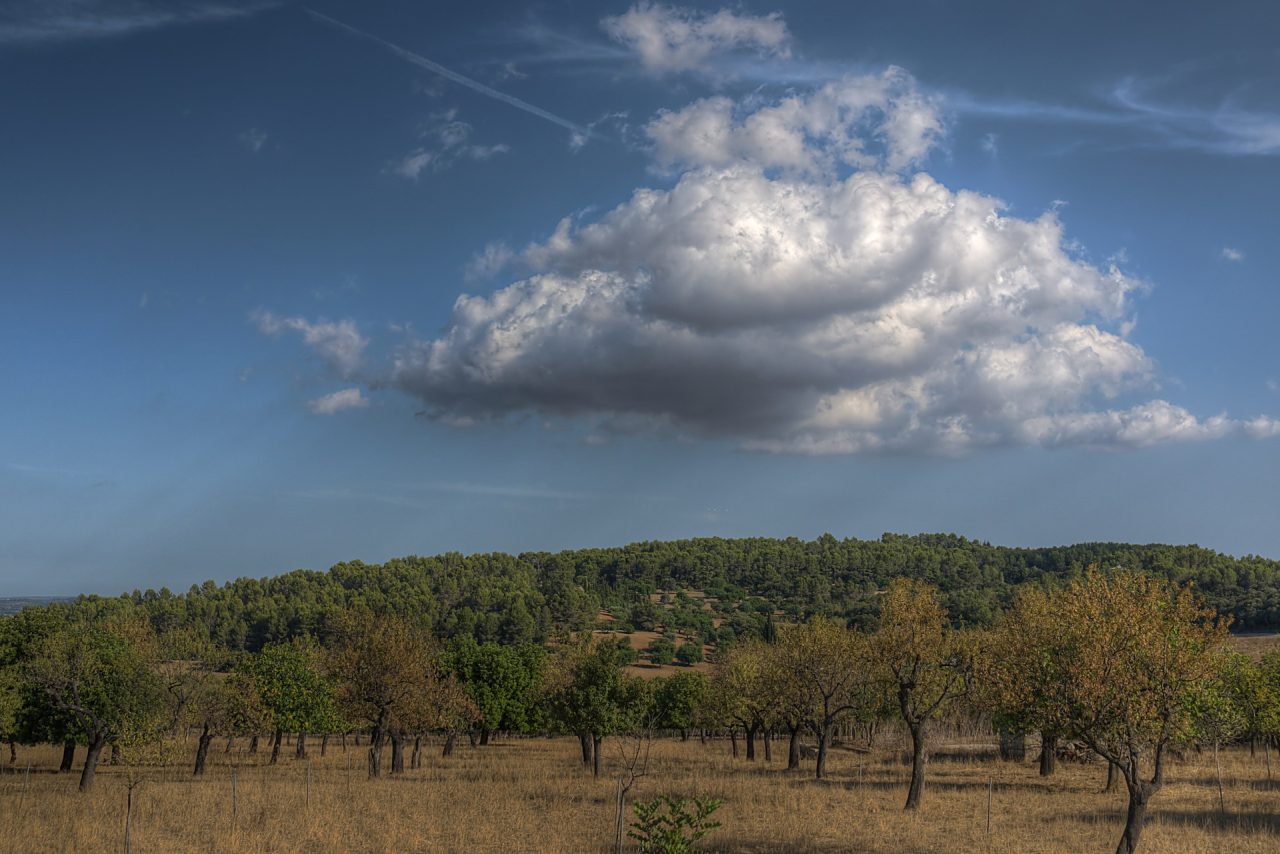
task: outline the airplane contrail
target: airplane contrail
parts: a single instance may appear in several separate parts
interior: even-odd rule
[[[590,129],[563,118],[527,102],[492,88],[484,84],[449,69],[420,55],[400,47],[384,39],[357,29],[333,18],[308,8],[307,12],[315,19],[367,40],[372,41],[411,63],[482,94],[554,123],[586,138],[598,136]]]

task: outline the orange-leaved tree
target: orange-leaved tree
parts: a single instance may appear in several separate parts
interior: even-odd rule
[[[949,627],[946,610],[939,601],[936,589],[926,583],[903,577],[895,579],[881,598],[880,627],[870,640],[870,647],[885,689],[896,699],[899,711],[912,739],[912,772],[905,809],[919,809],[923,793],[926,758],[926,729],[930,721],[948,704],[967,693],[972,659],[971,638]]]
[[[1128,813],[1116,854],[1131,854],[1137,847],[1150,798],[1163,786],[1167,747],[1194,735],[1195,711],[1215,682],[1228,622],[1202,606],[1190,588],[1148,574],[1126,571],[1103,573],[1092,567],[1083,578],[1045,596],[1024,596],[1017,603],[1009,625],[1030,628],[1023,638],[1029,656],[1042,663],[1035,688],[1042,713],[1065,733],[1078,738],[1121,771],[1128,790]]]

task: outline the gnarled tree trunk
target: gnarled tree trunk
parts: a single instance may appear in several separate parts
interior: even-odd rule
[[[380,776],[382,750],[386,733],[386,714],[384,713],[379,718],[372,730],[371,739],[368,755],[368,776],[372,779]]]
[[[391,773],[395,775],[403,773],[405,769],[404,760],[404,738],[403,734],[397,730],[390,733],[390,737],[392,750],[391,755]]]
[[[913,725],[909,724],[912,741],[912,772],[905,809],[910,810],[918,809],[922,799],[927,758],[925,736],[925,726],[922,721]]]
[[[59,769],[59,773],[69,772],[72,768],[74,760],[74,756],[76,745],[74,741],[66,741],[63,746],[63,752]]]
[[[787,770],[794,770],[799,768],[800,762],[800,750],[799,735],[801,727],[800,724],[788,725],[789,735]]]
[[[826,724],[819,729],[818,734],[818,744],[815,771],[815,779],[821,779],[825,777],[825,765],[832,734],[832,724]]]
[[[1129,798],[1125,827],[1115,854],[1135,854],[1145,822],[1145,816],[1147,805],[1156,788],[1153,784],[1137,779],[1136,770],[1125,769],[1125,775]]]
[[[87,792],[92,785],[101,753],[106,744],[106,738],[99,735],[92,735],[89,741],[88,748],[79,784],[79,792]]]
[[[756,756],[755,745],[756,735],[758,731],[758,725],[753,723],[745,728],[746,752],[746,759],[749,761],[755,761]]]
[[[579,734],[582,761],[584,766],[590,766],[592,763],[592,740],[590,734]]]
[[[277,762],[283,738],[283,733],[278,729],[274,734],[271,756],[269,762],[270,765],[275,765]]]
[[[446,736],[442,751],[442,757],[447,757],[451,756],[453,751],[456,737],[456,733],[452,731],[449,731]]]
[[[602,736],[597,735],[593,735],[592,740],[593,760],[593,777],[599,778],[600,774]]]
[[[306,732],[300,732],[297,736],[296,742],[295,759],[307,759],[306,742]]]
[[[205,766],[210,745],[213,739],[213,735],[207,722],[203,726],[201,733],[198,739],[198,743],[193,774],[193,776],[201,776],[205,771]]]
[[[1056,753],[1058,742],[1058,738],[1056,734],[1048,732],[1041,732],[1041,746],[1039,760],[1039,774],[1043,777],[1051,776],[1056,771]]]

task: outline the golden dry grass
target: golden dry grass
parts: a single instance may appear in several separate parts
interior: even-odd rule
[[[1232,635],[1230,639],[1231,646],[1240,652],[1257,659],[1268,653],[1280,651],[1280,634],[1272,633],[1248,633]]]
[[[393,780],[367,781],[362,771],[363,750],[331,748],[326,758],[312,755],[309,801],[306,762],[283,757],[275,768],[263,766],[266,757],[215,749],[207,776],[192,780],[188,765],[141,769],[143,783],[135,791],[134,852],[607,851],[612,839],[615,781],[586,776],[576,758],[576,740],[516,739],[473,750],[462,743],[451,759],[441,759],[434,744],[423,769]],[[728,742],[654,742],[649,772],[631,796],[711,794],[726,801],[717,816],[725,824],[704,841],[711,850],[752,852],[1113,851],[1125,810],[1123,792],[1101,793],[1104,767],[1061,764],[1058,775],[1042,781],[1033,764],[934,756],[922,814],[902,813],[907,771],[890,749],[868,755],[836,750],[826,781],[783,771],[780,765],[731,759]],[[1171,768],[1167,787],[1156,797],[1142,847],[1149,852],[1280,851],[1280,785],[1268,786],[1263,756],[1236,749],[1222,753],[1228,814],[1219,814],[1211,754],[1190,754]],[[15,852],[121,851],[126,793],[124,769],[105,767],[91,795],[77,795],[75,774],[54,774],[60,751],[47,747],[19,750],[18,772],[0,775],[0,847]],[[235,767],[238,816],[231,826],[231,764]],[[605,744],[607,774],[617,762],[616,745]],[[992,832],[986,830],[988,783],[992,783]],[[32,763],[29,781],[21,770]]]

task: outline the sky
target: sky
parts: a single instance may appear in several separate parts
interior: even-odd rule
[[[1280,346],[1276,194],[1280,187],[1280,6],[1256,1],[1206,4],[977,2],[661,4],[559,0],[479,3],[0,0],[0,595],[108,594],[420,553],[552,550],[694,536],[856,536],[943,531],[1012,546],[1104,541],[1193,543],[1237,554],[1280,555]]]

